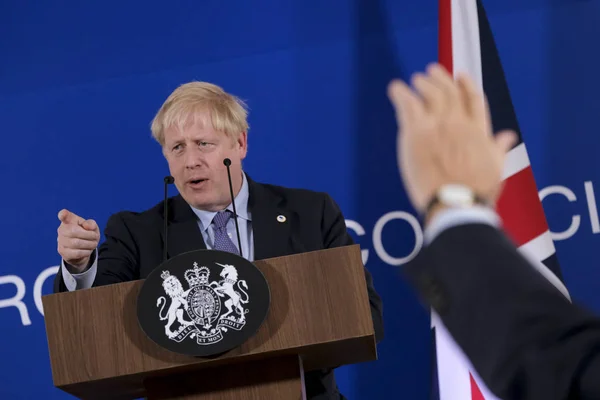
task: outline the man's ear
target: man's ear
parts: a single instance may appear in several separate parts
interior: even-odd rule
[[[242,132],[238,135],[237,144],[241,153],[240,155],[240,159],[244,159],[246,157],[248,144],[247,141],[247,132]]]

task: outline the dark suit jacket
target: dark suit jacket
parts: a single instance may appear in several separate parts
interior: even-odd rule
[[[488,225],[471,224],[451,228],[443,232],[408,265],[405,272],[426,303],[435,309],[458,344],[469,358],[489,389],[502,399],[600,399],[600,320],[589,312],[572,304],[524,258],[502,232]]]
[[[336,204],[327,194],[298,189],[292,189],[257,183],[248,178],[249,187],[249,209],[252,215],[252,224],[254,239],[254,252],[256,260],[354,244],[346,229],[344,217]],[[93,286],[98,286],[145,278],[156,267],[162,263],[164,238],[163,227],[164,222],[163,201],[145,212],[120,212],[110,217],[105,228],[105,241],[98,249],[99,258],[97,275]],[[197,217],[182,197],[178,195],[169,199],[168,254],[170,258],[185,252],[207,248],[197,223]],[[333,399],[339,396],[332,371],[316,371],[305,374],[307,397],[311,399]],[[366,279],[377,343],[383,338],[382,301],[374,289],[371,274],[365,269]],[[59,269],[54,284],[54,292],[67,291]],[[287,223],[278,223],[276,217],[281,214],[287,216]]]

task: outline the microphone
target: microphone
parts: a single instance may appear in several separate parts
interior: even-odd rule
[[[239,252],[241,257],[243,257],[242,250],[239,228],[238,223],[237,213],[235,203],[235,198],[234,196],[232,182],[230,169],[231,161],[229,158],[224,158],[223,163],[227,169],[228,177],[230,192],[231,200],[233,208],[236,231],[237,235]]]
[[[168,246],[167,248],[168,238],[168,204],[167,206],[168,200],[168,185],[174,183],[174,179],[171,175],[164,177],[164,240],[163,259],[163,263],[167,261],[167,252]]]

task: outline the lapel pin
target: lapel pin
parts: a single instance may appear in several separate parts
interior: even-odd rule
[[[277,217],[277,221],[281,223],[285,222],[286,221],[286,217],[283,215],[278,215]]]

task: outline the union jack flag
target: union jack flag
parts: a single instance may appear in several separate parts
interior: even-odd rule
[[[512,128],[519,136],[517,144],[508,154],[504,172],[504,188],[497,207],[505,231],[529,260],[558,288],[568,297],[568,292],[564,285],[554,246],[540,200],[525,144],[523,140],[496,45],[482,2],[478,0],[439,0],[439,62],[455,75],[460,72],[468,73],[488,97],[494,132]],[[437,315],[432,312],[433,367],[432,400],[490,400],[497,399],[483,383],[472,365],[450,335]]]

